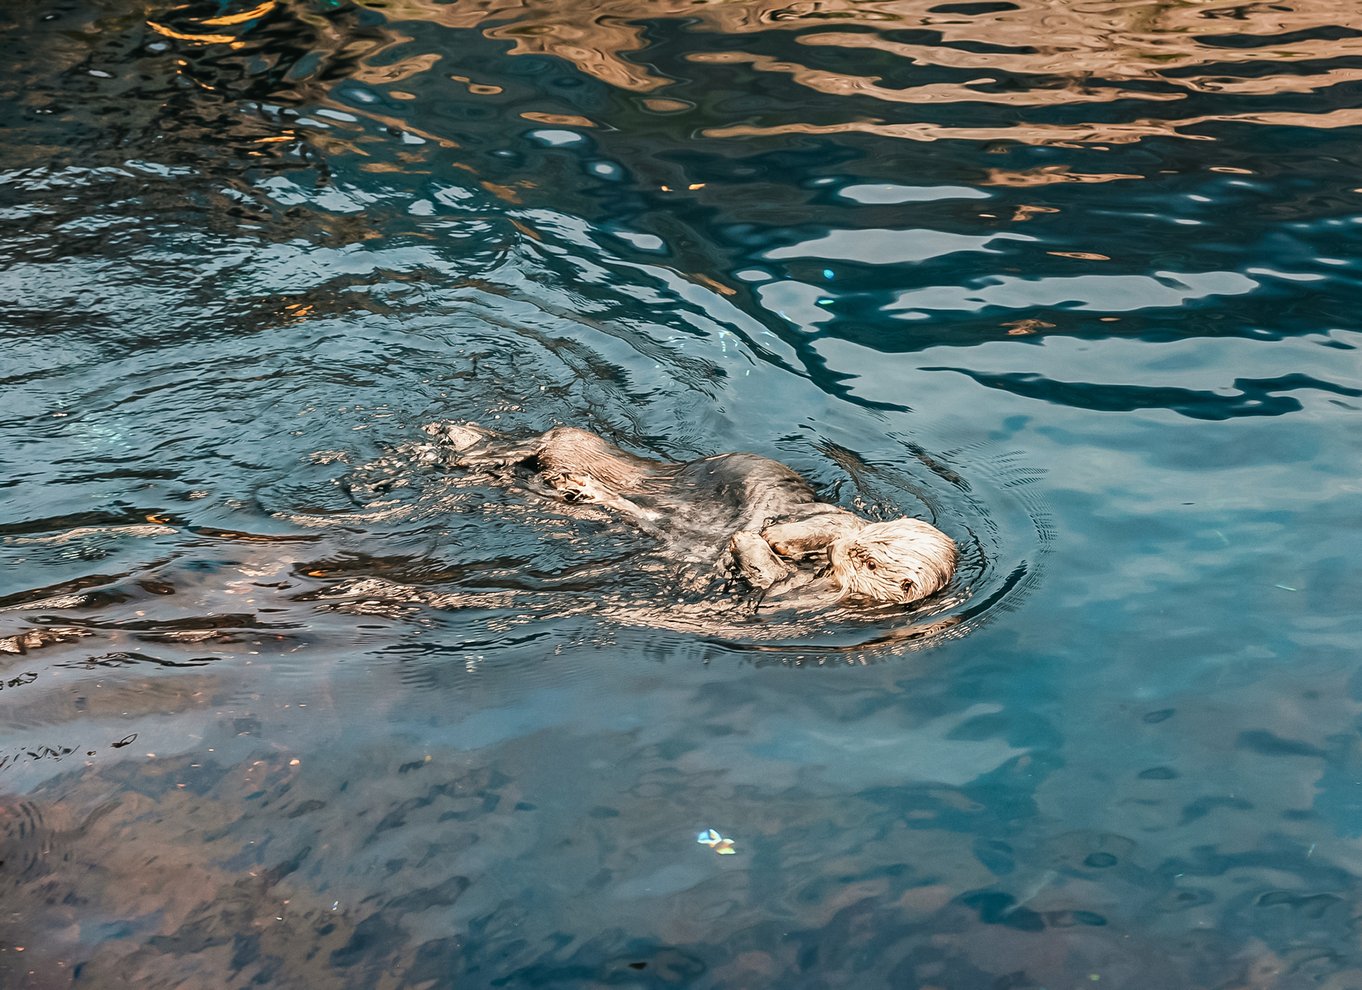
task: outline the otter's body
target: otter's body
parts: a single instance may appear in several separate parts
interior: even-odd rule
[[[586,503],[615,511],[641,529],[665,541],[673,553],[690,562],[725,567],[770,598],[787,596],[906,603],[932,595],[949,581],[956,564],[955,546],[947,536],[925,522],[908,518],[875,524],[836,506],[820,502],[806,480],[784,464],[752,453],[728,453],[681,463],[653,460],[626,452],[588,431],[560,426],[525,441],[510,441],[471,425],[451,425],[430,430],[454,448],[456,466],[516,474],[534,491],[575,504]]]

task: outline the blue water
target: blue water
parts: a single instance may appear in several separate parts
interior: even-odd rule
[[[1362,322],[1362,19],[1348,4],[1058,2],[441,3],[436,0],[31,0],[0,11],[0,983],[2,987],[481,987],[1330,988],[1362,987],[1362,531]],[[929,516],[966,549],[958,585],[929,611],[786,623],[723,603],[685,602],[644,560],[646,537],[618,524],[568,515],[521,492],[463,484],[428,459],[427,424],[468,420],[525,436],[560,422],[589,428],[640,454],[677,459],[748,449],[792,464],[830,500],[874,516]],[[727,857],[695,840],[708,827],[734,840]]]

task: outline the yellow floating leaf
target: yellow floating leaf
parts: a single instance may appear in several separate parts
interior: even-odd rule
[[[691,276],[696,282],[706,286],[726,296],[731,296],[736,294],[736,290],[706,275],[697,273]]]
[[[1055,256],[1080,260],[1107,261],[1112,260],[1107,256],[1092,252],[1077,252],[1049,251],[1045,253]]]

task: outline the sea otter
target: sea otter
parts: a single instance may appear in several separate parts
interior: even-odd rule
[[[558,426],[529,439],[513,440],[470,424],[433,424],[426,429],[448,453],[447,464],[507,481],[515,479],[545,496],[609,510],[663,541],[687,561],[728,570],[756,590],[763,600],[788,598],[908,604],[935,594],[951,580],[958,559],[955,543],[933,525],[910,517],[875,523],[837,506],[818,501],[808,481],[782,463],[752,453],[728,453],[680,463],[645,458],[620,449],[591,431]]]

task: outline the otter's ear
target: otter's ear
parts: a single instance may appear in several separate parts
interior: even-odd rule
[[[912,580],[908,579],[905,579],[900,582],[900,587],[905,594],[911,595],[914,590],[914,584]]]

